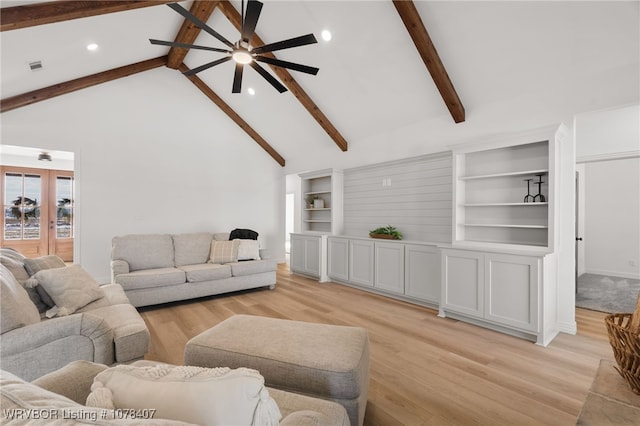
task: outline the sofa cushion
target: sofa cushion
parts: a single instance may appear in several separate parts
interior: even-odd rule
[[[45,312],[50,306],[44,303],[36,288],[29,288],[25,287],[25,283],[29,279],[29,275],[24,267],[23,262],[24,258],[20,259],[10,256],[5,256],[5,250],[12,252],[2,248],[3,252],[0,255],[0,263],[7,268],[16,279],[26,290],[31,300],[37,308],[39,312]]]
[[[57,309],[51,313],[59,316],[63,316],[72,314],[78,309],[93,301],[105,296],[104,292],[96,281],[79,265],[73,265],[68,267],[42,270],[36,273],[27,283],[34,281],[39,285],[43,287],[53,300]]]
[[[237,261],[239,242],[238,240],[228,241],[221,241],[213,240],[211,244],[210,258],[209,261],[211,263],[223,264]]]
[[[227,264],[231,267],[232,276],[239,276],[250,275],[259,273],[266,272],[276,271],[277,266],[275,261],[269,260],[252,260],[248,261]]]
[[[125,291],[146,288],[160,287],[181,284],[186,282],[185,272],[176,268],[171,267],[167,268],[163,268],[142,270],[132,272],[127,274],[123,274],[116,276],[116,283],[120,284]]]
[[[244,368],[232,370],[228,368],[206,368],[186,366],[161,365],[142,367],[127,365],[119,365],[108,369],[96,375],[87,402],[87,406],[115,409],[150,407],[157,408],[156,417],[180,420],[199,424],[220,425],[277,425],[281,417],[278,407],[264,386],[264,379],[257,371]]]
[[[198,282],[228,278],[232,276],[231,269],[228,265],[214,264],[206,264],[194,265],[186,265],[179,268],[185,272],[187,281],[190,282]]]
[[[179,267],[185,265],[203,264],[207,262],[209,256],[213,234],[205,232],[200,233],[180,234],[172,236],[175,250],[175,266]]]
[[[19,284],[15,278],[5,266],[0,265],[0,279],[1,289],[0,293],[2,297],[0,297],[0,333],[4,333],[23,326],[40,322],[40,315],[36,307],[31,300],[25,289]]]
[[[128,262],[130,271],[174,267],[174,253],[173,240],[169,234],[146,234],[144,235],[127,235],[114,237],[112,241],[112,260],[124,260]]]
[[[213,239],[219,241],[228,241],[230,236],[230,233],[228,232],[224,232],[222,233],[214,233],[213,235]]]

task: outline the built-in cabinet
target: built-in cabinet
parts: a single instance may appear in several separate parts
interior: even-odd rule
[[[556,292],[556,278],[548,275],[547,282],[543,281],[544,267],[552,265],[552,254],[527,254],[519,255],[491,252],[449,249],[442,249],[442,266],[442,295],[439,315],[455,317],[462,315],[462,319],[477,320],[483,325],[533,340],[542,345],[547,345],[558,332],[556,314],[553,310],[543,310],[543,287],[549,292]]]
[[[354,236],[342,235],[342,174],[332,169],[300,175],[305,199],[302,220],[304,233],[292,236],[291,268],[294,272],[355,286],[370,291],[438,308],[440,317],[451,317],[525,338],[546,346],[559,331],[558,305],[559,259],[568,260],[567,247],[571,245],[566,231],[563,235],[564,252],[558,251],[560,238],[555,223],[568,222],[560,208],[570,204],[560,198],[559,188],[563,187],[565,199],[572,179],[573,158],[560,158],[560,145],[569,142],[568,131],[563,125],[476,143],[454,146],[450,155],[441,155],[433,161],[411,162],[406,175],[416,179],[428,177],[429,185],[439,184],[438,191],[427,195],[411,193],[403,181],[413,181],[396,169],[401,162],[376,167],[368,166],[355,172],[346,171],[349,194],[349,229],[358,230]],[[417,235],[422,232],[438,236],[435,242],[379,240],[359,235],[381,223],[371,221],[371,204],[376,202],[369,193],[392,201],[393,218],[408,217],[409,212],[433,216],[411,231]],[[451,241],[443,241],[440,237],[451,232]],[[417,207],[423,205],[429,206],[424,212]],[[452,184],[442,185],[445,177]],[[443,202],[452,208],[441,209]],[[561,186],[559,176],[565,176]]]
[[[291,249],[290,268],[292,272],[316,278],[322,281],[326,281],[326,249],[327,239],[325,235],[291,234]]]
[[[372,290],[407,300],[411,300],[436,307],[439,301],[440,285],[440,256],[439,251],[435,245],[405,243],[400,241],[377,241],[370,239],[354,237],[330,236],[328,240],[328,276],[331,280]]]

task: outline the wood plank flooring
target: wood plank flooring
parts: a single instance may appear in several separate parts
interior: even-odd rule
[[[360,326],[368,328],[371,345],[370,385],[365,420],[365,425],[574,425],[602,358],[613,359],[604,323],[604,314],[577,308],[578,335],[560,334],[546,349],[523,340],[454,320],[438,318],[436,311],[333,283],[322,283],[290,273],[284,264],[278,269],[278,283],[275,290],[256,290],[140,309],[151,333],[151,348],[146,358],[176,364],[182,364],[184,346],[189,339],[232,315],[240,313],[313,322]]]

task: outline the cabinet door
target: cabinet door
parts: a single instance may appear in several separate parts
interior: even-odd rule
[[[484,254],[475,252],[458,250],[442,250],[442,308],[452,311],[476,317],[482,318],[484,313]]]
[[[538,332],[538,299],[540,259],[535,257],[487,253],[486,257],[485,270],[485,318],[503,324],[534,332]]]
[[[382,243],[375,242],[375,257],[374,286],[379,289],[399,294],[404,294],[404,244]]]
[[[305,273],[305,242],[303,237],[295,235],[291,235],[291,247],[290,268],[292,272]]]
[[[320,237],[304,237],[305,251],[305,273],[318,277],[320,276],[320,256],[321,252],[320,247]]]
[[[440,298],[440,253],[437,247],[407,244],[405,247],[405,295],[418,299],[439,304]]]
[[[328,240],[328,276],[331,278],[344,281],[349,281],[349,276],[348,272],[349,266],[349,240],[342,238],[334,238],[330,237]]]
[[[349,245],[349,274],[350,282],[362,285],[373,286],[374,282],[374,243],[370,241],[354,240],[350,240]]]

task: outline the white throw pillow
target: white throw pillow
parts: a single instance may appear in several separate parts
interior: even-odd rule
[[[237,260],[256,260],[260,259],[259,252],[259,244],[257,240],[238,239],[239,243]]]
[[[26,285],[31,286],[38,285],[42,286],[49,295],[55,304],[54,308],[47,312],[47,316],[63,316],[72,314],[78,309],[85,306],[89,303],[106,296],[104,292],[96,281],[79,265],[72,265],[72,266],[42,270],[37,273],[27,281]]]
[[[209,263],[221,264],[237,262],[238,258],[238,254],[239,240],[225,241],[221,241],[213,240],[211,244],[210,256]]]
[[[255,370],[240,368],[233,370],[229,368],[208,368],[188,366],[177,366],[163,364],[152,366],[120,365],[107,369],[96,376],[86,403],[87,407],[98,407],[113,409],[155,410],[154,418],[171,419],[212,426],[243,425],[266,426],[277,426],[281,417],[280,411],[264,386],[264,378]]]

